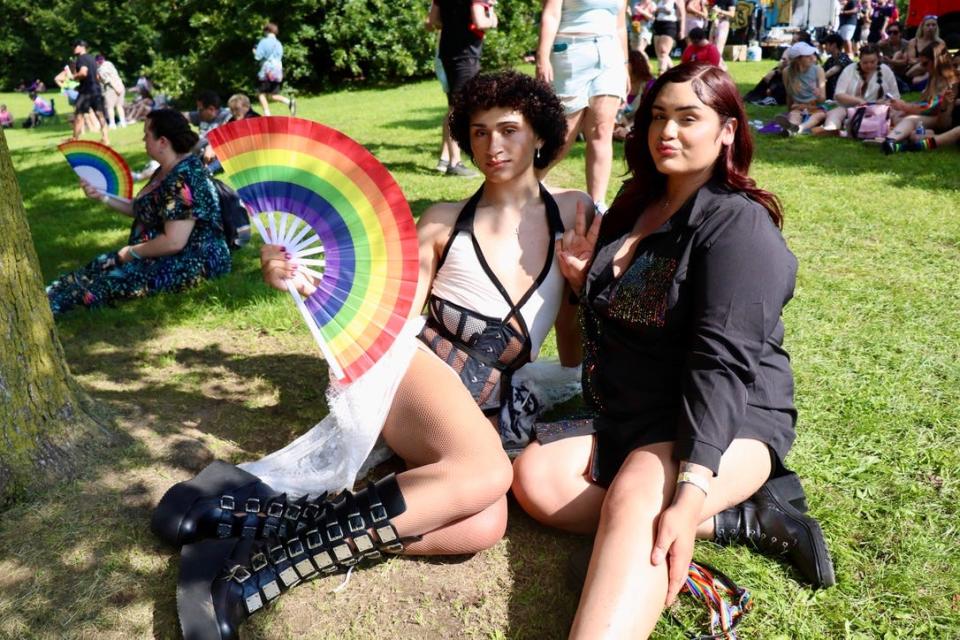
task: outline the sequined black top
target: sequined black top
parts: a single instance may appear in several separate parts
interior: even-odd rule
[[[793,296],[797,263],[765,208],[745,196],[711,184],[700,189],[665,225],[639,242],[631,263],[618,279],[613,276],[613,257],[626,239],[624,235],[598,247],[587,281],[581,316],[585,348],[583,382],[585,399],[597,412],[598,447],[608,449],[620,462],[634,448],[655,442],[676,441],[675,456],[717,470],[721,456],[734,438],[753,438],[766,442],[782,461],[794,440],[796,415],[793,402],[793,376],[783,342],[782,308]]]

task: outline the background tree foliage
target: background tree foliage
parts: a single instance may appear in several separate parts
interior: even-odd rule
[[[72,56],[71,41],[80,36],[115,63],[130,86],[141,72],[150,75],[162,92],[181,100],[181,106],[191,106],[191,96],[201,88],[212,88],[225,96],[236,91],[253,92],[257,67],[251,52],[267,19],[277,22],[285,51],[284,61],[287,84],[301,91],[316,92],[341,81],[389,82],[432,74],[436,36],[422,27],[430,3],[426,0],[170,0],[163,2],[136,0],[118,3],[113,0],[3,0],[4,20],[0,22],[0,88],[11,89],[22,80],[29,83],[38,77],[48,84]],[[490,69],[512,66],[535,47],[540,0],[512,0],[499,4],[500,28],[487,35],[484,51],[484,67]]]

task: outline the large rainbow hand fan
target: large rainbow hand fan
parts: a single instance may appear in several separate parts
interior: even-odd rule
[[[58,146],[77,175],[88,182],[101,192],[107,194],[123,198],[131,198],[133,194],[133,181],[132,174],[124,158],[110,147],[97,142],[76,140],[63,143]]]
[[[362,146],[336,130],[308,120],[285,117],[264,117],[228,123],[208,133],[208,138],[230,181],[253,215],[253,222],[266,243],[283,245],[305,273],[319,280],[318,290],[303,300],[288,281],[288,287],[334,374],[341,380],[354,381],[374,364],[393,343],[407,319],[416,292],[419,268],[418,245],[414,220],[402,192],[387,170]]]

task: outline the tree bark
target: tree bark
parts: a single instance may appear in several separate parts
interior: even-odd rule
[[[72,379],[56,330],[41,278],[39,266],[5,136],[0,129],[0,507],[36,488],[73,476],[82,468],[84,460],[115,439],[114,435],[94,418],[98,409]]]

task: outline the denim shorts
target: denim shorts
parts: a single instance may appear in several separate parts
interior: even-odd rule
[[[563,104],[566,116],[572,115],[588,106],[590,98],[601,95],[609,95],[624,99],[626,87],[626,69],[621,42],[615,36],[566,36],[557,34],[551,56],[551,62],[554,74],[554,89]]]

